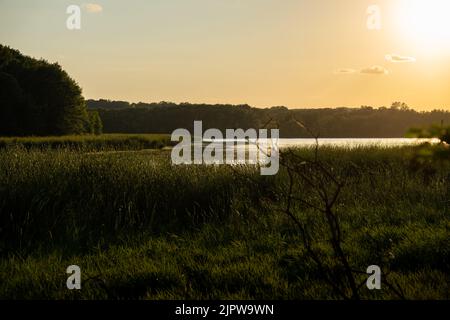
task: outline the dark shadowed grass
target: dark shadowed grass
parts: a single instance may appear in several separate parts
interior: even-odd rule
[[[0,138],[0,149],[4,149],[21,147],[28,150],[33,149],[43,150],[54,149],[64,149],[80,151],[116,151],[131,150],[154,149],[159,149],[171,145],[170,136],[165,134],[105,134],[101,135],[86,135],[82,136],[78,135],[68,136],[40,137],[12,137]]]
[[[119,235],[143,231],[153,233],[168,231],[178,231],[199,226],[203,223],[214,220],[218,221],[232,215],[234,203],[240,204],[239,197],[245,198],[250,185],[245,185],[227,168],[213,167],[205,168],[198,166],[171,166],[168,157],[168,152],[151,152],[88,154],[64,150],[54,151],[25,151],[16,149],[0,153],[1,173],[1,182],[0,219],[2,226],[0,237],[3,253],[7,247],[26,249],[32,247],[58,244],[84,246],[111,241]]]
[[[68,150],[42,151],[11,148],[0,152],[0,242],[2,253],[0,264],[0,298],[88,299],[332,299],[336,298],[301,245],[300,235],[287,219],[275,209],[284,202],[272,189],[284,187],[286,176],[283,170],[275,177],[260,177],[257,168],[214,166],[170,166],[169,151],[155,151],[89,154]],[[332,167],[335,174],[350,177],[337,207],[344,235],[344,247],[353,266],[363,270],[374,263],[390,273],[390,278],[401,286],[407,299],[449,299],[450,267],[450,187],[448,167],[437,167],[433,170],[412,171],[407,163],[413,148],[358,148],[351,150],[327,147],[320,150],[320,157]],[[311,224],[316,236],[318,249],[327,257],[330,249],[325,244],[325,225],[315,211],[297,206],[296,213]],[[82,268],[82,290],[75,292],[67,290],[65,269],[73,263]],[[386,287],[379,291],[363,291],[363,298],[391,299],[398,297]],[[313,155],[310,149],[296,150],[307,157]],[[327,262],[332,269],[334,263],[332,259]]]

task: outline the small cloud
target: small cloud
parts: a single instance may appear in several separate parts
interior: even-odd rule
[[[403,63],[414,62],[417,60],[413,57],[403,56],[395,54],[390,54],[385,56],[385,59],[390,62],[395,63]]]
[[[86,3],[82,5],[85,10],[90,13],[99,13],[103,11],[103,7],[101,5],[92,3]]]
[[[360,71],[361,74],[378,75],[385,75],[389,73],[389,71],[383,67],[381,66],[373,66],[371,67],[365,68],[361,70]]]
[[[334,71],[335,74],[353,74],[357,71],[356,70],[348,68],[342,68]]]

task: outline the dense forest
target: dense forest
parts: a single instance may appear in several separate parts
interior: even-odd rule
[[[44,60],[39,60],[22,55],[19,51],[0,45],[0,135],[55,135],[93,133],[101,133],[101,122],[97,112],[87,112],[86,104],[81,89],[75,81],[56,63],[51,64]]]
[[[442,110],[436,110],[428,112],[418,112],[411,109],[404,103],[395,102],[389,107],[374,108],[369,106],[358,108],[295,109],[288,109],[284,107],[275,107],[263,109],[251,107],[247,105],[216,105],[162,102],[156,103],[141,103],[133,104],[123,101],[95,100],[87,100],[88,109],[98,111],[104,126],[104,131],[110,133],[169,133],[178,128],[185,128],[192,130],[194,120],[203,120],[203,129],[212,128],[217,128],[221,130],[237,128],[261,128],[267,126],[279,126],[281,136],[286,138],[303,137],[310,137],[311,133],[298,125],[297,121],[301,122],[314,133],[321,137],[344,138],[377,138],[404,137],[408,130],[413,127],[426,127],[433,124],[444,125],[450,124],[450,112]]]

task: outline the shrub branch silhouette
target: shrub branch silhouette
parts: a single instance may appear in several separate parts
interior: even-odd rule
[[[291,220],[298,230],[301,238],[302,244],[307,254],[314,262],[322,279],[330,286],[338,297],[347,300],[361,300],[361,289],[367,281],[367,273],[352,267],[348,255],[343,248],[343,240],[341,223],[336,208],[342,191],[353,171],[348,170],[341,176],[333,172],[333,168],[326,163],[320,160],[319,147],[319,135],[313,132],[300,121],[294,119],[295,123],[309,133],[315,140],[312,158],[303,156],[291,149],[279,150],[280,160],[280,167],[284,168],[288,177],[286,185],[271,192],[277,196],[268,197],[269,201],[274,202],[275,210],[284,214]],[[338,268],[334,269],[328,265],[326,259],[317,247],[318,239],[313,236],[314,223],[307,218],[303,219],[295,212],[295,207],[305,207],[321,215],[314,218],[321,218],[325,221],[327,242],[331,247],[333,260]],[[389,272],[382,276],[382,282],[397,296],[401,299],[405,299],[402,288],[396,283],[392,284],[388,279]],[[266,128],[274,120],[270,119],[265,125]],[[284,199],[281,205],[277,200]],[[256,143],[257,148],[262,152],[259,147]]]

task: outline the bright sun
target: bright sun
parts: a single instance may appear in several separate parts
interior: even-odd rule
[[[450,0],[402,0],[399,9],[398,20],[402,34],[415,44],[421,46],[426,46],[428,50],[437,51],[450,49]]]

